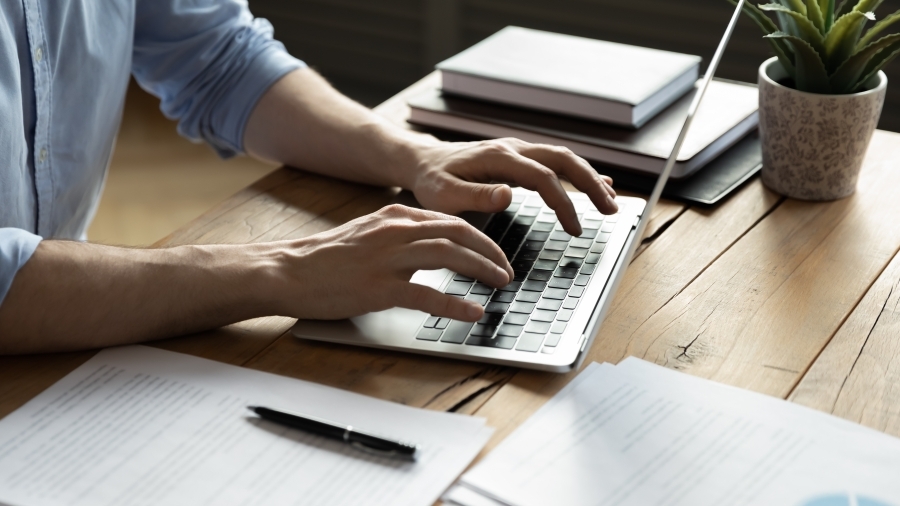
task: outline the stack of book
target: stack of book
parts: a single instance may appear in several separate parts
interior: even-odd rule
[[[409,100],[411,124],[487,138],[516,137],[526,141],[565,146],[595,164],[599,171],[613,175],[619,185],[642,190],[650,187],[661,170],[674,145],[695,90],[701,57],[509,26],[476,45],[437,65],[441,73],[441,85]],[[712,204],[758,171],[762,164],[756,132],[758,120],[758,91],[754,85],[714,79],[694,121],[671,177],[668,195],[698,202]]]

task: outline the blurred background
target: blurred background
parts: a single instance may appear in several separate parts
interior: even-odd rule
[[[432,71],[434,64],[480,41],[508,24],[699,55],[708,62],[734,7],[725,0],[388,0],[249,0],[254,15],[267,18],[275,26],[275,35],[291,53],[319,71],[341,91],[368,106],[374,106]],[[208,147],[191,144],[174,134],[174,124],[161,117],[156,100],[132,85],[120,136],[103,200],[90,234],[91,240],[126,245],[145,245],[156,241],[272,169],[246,157],[220,162]],[[717,75],[724,78],[755,82],[758,66],[772,55],[757,26],[742,18]],[[900,62],[888,67],[889,89],[879,128],[900,132]],[[880,18],[898,8],[897,2],[886,1],[879,10]]]

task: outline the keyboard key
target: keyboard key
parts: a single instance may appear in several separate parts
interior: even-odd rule
[[[538,258],[541,260],[559,261],[563,255],[563,251],[556,251],[546,250],[541,252]]]
[[[516,261],[534,261],[538,259],[540,253],[536,251],[526,250],[522,250],[514,257]]]
[[[579,298],[567,297],[563,303],[563,309],[574,309],[577,305]]]
[[[527,323],[529,314],[523,313],[519,313],[511,312],[506,315],[506,317],[503,321],[504,324],[517,325],[523,325],[523,326]]]
[[[470,336],[466,342],[467,345],[471,345],[496,348],[508,349],[512,349],[516,342],[516,339],[511,337],[502,337],[492,338],[477,336]]]
[[[457,344],[461,344],[464,342],[470,331],[475,324],[470,322],[466,322],[454,320],[452,321],[444,332],[440,340],[441,342]]]
[[[584,263],[589,264],[596,264],[600,261],[601,255],[597,253],[590,253],[584,258]]]
[[[509,308],[509,312],[518,313],[529,314],[533,311],[535,307],[535,303],[513,302]]]
[[[535,222],[535,217],[523,214],[519,214],[514,220],[514,225],[529,227]]]
[[[570,297],[574,297],[577,298],[582,296],[585,289],[585,287],[583,286],[575,286],[570,289],[568,294]]]
[[[515,270],[527,271],[531,269],[535,262],[532,260],[514,260],[511,264],[512,268]]]
[[[456,274],[453,278],[454,281],[458,281],[467,282],[471,283],[471,282],[475,281],[474,279],[460,274]]]
[[[547,232],[552,231],[554,222],[541,222],[539,221],[533,225],[532,230],[540,232]]]
[[[428,317],[423,325],[424,328],[434,328],[437,323],[440,319],[439,317],[433,316]]]
[[[586,286],[590,278],[590,276],[585,274],[579,274],[575,279],[574,284],[577,286]]]
[[[591,247],[590,251],[591,253],[595,253],[599,254],[603,252],[605,248],[605,243],[596,243]]]
[[[566,257],[559,261],[559,267],[573,268],[577,269],[582,266],[582,259],[578,258]]]
[[[533,267],[535,270],[554,271],[557,265],[557,261],[553,260],[539,260],[534,263]]]
[[[519,223],[520,218],[516,218],[515,222],[510,227],[507,233],[507,236],[514,238],[518,237],[517,242],[529,232],[531,223],[525,224]]]
[[[517,292],[521,289],[522,283],[521,281],[513,281],[504,287],[500,288],[499,291],[510,292]]]
[[[526,195],[520,194],[516,194],[514,193],[511,200],[512,203],[511,206],[516,204],[518,203],[522,203],[525,199]],[[518,208],[518,206],[515,207]]]
[[[525,281],[528,275],[528,271],[515,271],[514,269],[514,282],[521,282]]]
[[[554,277],[548,284],[549,287],[554,288],[567,289],[571,287],[573,280],[569,278]]]
[[[572,239],[569,243],[570,247],[586,248],[590,248],[593,242],[591,239],[583,238]]]
[[[531,231],[526,238],[529,241],[535,241],[544,242],[548,240],[550,233],[546,232]]]
[[[591,275],[595,271],[596,267],[597,264],[585,264],[582,268],[580,272],[585,275]]]
[[[541,299],[537,306],[538,309],[543,310],[552,311],[556,311],[560,309],[563,300],[551,299],[545,299]]]
[[[600,243],[607,243],[611,235],[610,233],[606,233],[600,232],[602,233],[598,233],[597,237],[595,238],[595,242]]]
[[[618,221],[620,215],[617,212],[617,214],[606,216],[605,219],[606,222],[615,223]]]
[[[532,271],[528,277],[529,280],[533,280],[547,282],[553,276],[553,272],[549,271]]]
[[[569,241],[573,237],[566,232],[561,230],[558,230],[553,232],[550,236],[550,240],[559,241]]]
[[[517,294],[515,300],[517,301],[533,303],[538,301],[541,296],[541,291],[522,291]]]
[[[541,334],[545,334],[549,332],[550,326],[551,324],[547,322],[531,321],[525,326],[525,331],[535,333]]]
[[[522,290],[529,291],[533,291],[542,292],[545,288],[547,283],[544,281],[533,280],[529,280],[524,282],[522,286]]]
[[[443,330],[447,327],[452,320],[448,318],[440,318],[440,319],[436,324],[434,328]]]
[[[488,303],[489,297],[488,295],[474,294],[470,294],[465,297],[466,301],[467,300],[475,302],[483,306]]]
[[[544,242],[538,241],[526,241],[522,246],[522,250],[528,250],[539,251],[544,248]]]
[[[522,208],[519,213],[520,216],[537,216],[540,212],[540,205],[536,206],[531,206],[526,203],[526,207]]]
[[[479,324],[488,325],[499,326],[503,318],[503,314],[485,313],[482,317],[477,323]]]
[[[601,226],[602,222],[598,220],[592,220],[586,219],[582,221],[582,227],[584,228],[595,229],[599,229]]]
[[[497,291],[491,296],[490,300],[496,302],[511,303],[515,298],[516,294],[512,292]]]
[[[489,302],[486,307],[485,310],[486,313],[506,313],[510,307],[510,303],[493,302]]]
[[[563,251],[567,249],[568,243],[567,242],[559,241],[548,241],[542,246],[547,250],[559,251]]]
[[[520,335],[524,328],[524,325],[517,325],[503,324],[499,329],[497,333],[498,336],[517,337]]]
[[[560,321],[552,323],[550,330],[551,334],[562,334],[565,330],[567,323]]]
[[[556,347],[561,339],[562,334],[558,333],[552,333],[546,336],[544,343],[544,346],[549,347]]]
[[[547,288],[543,293],[544,297],[552,299],[559,300],[565,299],[567,291],[565,289]]]
[[[542,212],[537,218],[537,223],[549,223],[553,224],[558,221],[555,213],[549,212]]]
[[[531,316],[532,321],[551,322],[555,320],[556,315],[555,311],[551,311],[538,309],[533,312]]]
[[[578,268],[560,267],[556,269],[556,270],[554,275],[558,277],[571,278],[575,278],[578,274]]]
[[[485,284],[481,283],[476,283],[472,289],[470,293],[476,294],[489,295],[493,292],[493,288]]]
[[[582,259],[588,254],[589,250],[585,248],[570,247],[566,250],[565,255],[567,257],[572,257]]]
[[[525,333],[518,339],[516,350],[535,353],[539,350],[545,336],[541,334]]]
[[[603,224],[600,230],[603,233],[610,233],[614,230],[616,223],[615,223],[608,222]]]
[[[557,314],[557,321],[559,321],[568,322],[572,316],[573,310],[567,309],[561,309]]]
[[[589,229],[583,228],[582,234],[578,237],[580,238],[589,239],[594,239],[599,231],[596,229]]]
[[[420,340],[431,341],[437,341],[441,338],[442,330],[438,329],[428,328],[423,328],[417,333],[416,339]]]
[[[471,331],[470,335],[476,336],[487,337],[492,337],[496,332],[499,327],[491,325],[475,324]]]
[[[471,287],[471,283],[465,282],[451,281],[453,282],[449,283],[445,291],[446,294],[464,296],[469,292],[469,288]]]
[[[590,210],[585,213],[584,218],[584,219],[588,220],[592,220],[601,221],[604,219],[604,215],[598,211],[594,210]]]

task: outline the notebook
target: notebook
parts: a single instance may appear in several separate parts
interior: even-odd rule
[[[408,121],[413,124],[464,133],[484,138],[516,137],[529,142],[562,145],[588,160],[647,174],[659,175],[674,145],[694,95],[694,91],[687,94],[638,130],[620,128],[595,122],[443,94],[436,87],[408,100],[411,111]],[[692,174],[714,159],[756,128],[758,121],[758,90],[754,85],[716,79],[712,81],[672,172],[671,179],[683,178]]]
[[[701,57],[511,26],[505,28],[470,48],[436,65],[442,75],[442,87],[445,92],[601,121],[632,128],[639,127],[690,89],[698,77]]]

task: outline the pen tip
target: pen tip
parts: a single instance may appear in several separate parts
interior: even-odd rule
[[[255,412],[257,408],[256,406],[247,406],[247,409],[251,411]]]

